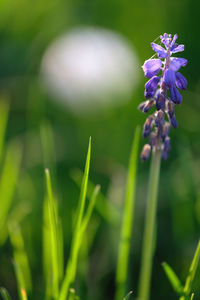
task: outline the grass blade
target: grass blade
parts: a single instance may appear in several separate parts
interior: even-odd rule
[[[12,300],[9,294],[5,288],[1,287],[0,289],[0,293],[3,299],[4,300]]]
[[[68,296],[70,286],[73,282],[75,278],[77,266],[77,262],[80,245],[80,240],[81,228],[83,217],[85,206],[87,190],[89,171],[90,164],[91,150],[91,139],[90,137],[89,142],[88,151],[86,161],[83,179],[81,188],[80,195],[77,212],[77,218],[75,228],[70,255],[66,269],[66,271],[62,286],[61,287],[61,291],[58,299],[61,300],[66,300]]]
[[[52,279],[52,291],[53,295],[52,295],[54,299],[57,299],[59,291],[60,268],[60,261],[59,257],[61,248],[60,243],[60,231],[58,217],[57,207],[53,195],[51,181],[49,169],[45,169],[46,180],[47,192],[47,205],[48,215],[47,219],[49,224],[49,229],[51,249],[51,253],[50,254],[51,258],[52,274],[51,273]],[[47,246],[49,244],[49,240],[45,240]]]
[[[1,160],[2,154],[4,146],[4,141],[5,135],[7,124],[9,112],[9,102],[6,100],[1,100],[0,103],[0,117],[1,115],[0,122],[0,162]]]
[[[131,290],[124,298],[123,300],[128,300],[130,296],[133,292]]]
[[[113,225],[118,224],[119,219],[120,215],[119,212],[113,204],[109,202],[101,192],[99,192],[98,196],[98,200],[96,204],[96,209],[103,218],[109,223]],[[83,177],[83,173],[81,170],[77,169],[73,169],[71,173],[71,177],[78,187],[81,188],[82,179]],[[88,198],[91,198],[91,196],[95,187],[95,184],[90,180],[88,180],[88,184],[87,195]]]
[[[142,251],[141,268],[139,280],[139,294],[138,298],[145,300],[149,300],[151,281],[153,260],[155,249],[156,225],[156,219],[158,194],[159,180],[160,174],[161,152],[158,148],[156,150],[152,152],[152,158],[150,172],[148,187],[147,200],[147,204],[145,226],[144,231]]]
[[[193,258],[189,271],[184,288],[184,294],[188,296],[191,293],[193,281],[194,280],[197,269],[199,263],[200,257],[200,241],[199,241]]]
[[[183,292],[183,287],[179,279],[171,267],[170,267],[165,261],[162,265],[166,275],[168,278],[175,292],[179,294],[180,296]]]
[[[17,278],[19,295],[22,297],[21,291],[22,289],[26,290],[31,291],[32,287],[31,275],[30,268],[27,255],[25,251],[23,237],[19,226],[15,223],[9,223],[9,234],[11,243],[13,248],[14,264],[16,276]]]
[[[20,167],[21,157],[22,153],[20,145],[16,143],[11,143],[8,147],[6,151],[6,155],[4,163],[1,177],[0,182],[0,200],[1,198],[0,205],[0,231],[4,228],[11,205],[12,204],[13,196],[17,181]],[[5,235],[0,235],[0,244],[4,242],[4,239],[1,238]]]
[[[100,186],[98,184],[94,189],[94,190],[91,196],[90,202],[88,207],[84,218],[82,223],[80,233],[81,239],[82,241],[82,238],[89,222],[91,216],[96,202],[96,199],[98,195],[100,190]]]
[[[80,300],[80,299],[76,294],[74,289],[72,288],[70,288],[69,291],[69,300]]]
[[[194,298],[194,294],[193,292],[190,298],[190,300],[193,300]]]
[[[137,171],[138,149],[139,148],[140,130],[138,126],[136,129],[132,146],[130,158],[128,170],[126,190],[125,203],[122,225],[121,230],[121,234],[119,248],[118,258],[116,276],[116,284],[117,288],[115,298],[117,300],[121,300],[125,293],[126,285],[128,270],[128,265],[130,248],[130,244],[132,228],[134,211],[135,199],[136,175]]]

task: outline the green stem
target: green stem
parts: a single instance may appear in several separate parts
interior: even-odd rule
[[[156,149],[153,153],[150,172],[147,201],[148,202],[146,214],[146,218],[144,234],[143,243],[142,255],[141,270],[139,281],[139,300],[149,300],[152,266],[155,244],[155,232],[156,234],[155,228],[156,220],[157,200],[158,188],[160,169],[161,151]]]

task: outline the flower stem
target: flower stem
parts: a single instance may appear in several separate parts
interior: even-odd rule
[[[144,234],[143,243],[142,256],[141,267],[141,271],[139,281],[139,300],[147,300],[149,299],[152,268],[152,264],[155,246],[155,236],[156,230],[155,232],[156,219],[157,201],[158,187],[160,170],[161,150],[155,148],[152,154],[152,159],[150,173],[148,191],[147,200],[147,204],[146,217]]]

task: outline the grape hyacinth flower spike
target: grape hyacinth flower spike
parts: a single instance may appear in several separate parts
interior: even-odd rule
[[[138,108],[143,112],[146,113],[155,105],[156,111],[152,114],[148,116],[145,122],[143,132],[143,137],[147,137],[150,136],[149,143],[144,145],[141,155],[141,159],[144,161],[148,159],[152,150],[160,150],[162,153],[162,158],[166,160],[170,149],[170,140],[169,133],[170,127],[177,128],[178,124],[176,119],[174,110],[175,104],[181,104],[182,98],[179,89],[184,91],[187,87],[187,80],[179,71],[180,68],[186,66],[187,62],[186,58],[175,57],[171,56],[176,53],[184,51],[184,45],[179,45],[176,43],[177,37],[177,33],[173,36],[165,33],[160,39],[163,46],[157,44],[152,42],[151,44],[152,48],[157,54],[158,58],[149,59],[145,61],[142,67],[145,75],[149,80],[145,85],[145,90],[144,95],[147,100],[141,103]],[[165,116],[167,116],[168,121],[165,120]]]

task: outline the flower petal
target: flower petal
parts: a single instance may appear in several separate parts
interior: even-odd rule
[[[161,46],[155,43],[151,43],[152,49],[156,52],[157,52],[159,58],[165,58],[169,55],[165,52],[167,51]]]
[[[177,104],[180,104],[182,101],[182,97],[178,90],[175,86],[173,86],[169,88],[170,92],[170,97],[173,102]]]
[[[187,81],[185,77],[179,72],[177,72],[176,75],[176,86],[180,89],[185,90],[187,87]]]
[[[176,129],[178,127],[178,123],[174,114],[172,118],[170,118],[170,123],[172,126],[173,127]]]
[[[146,77],[149,78],[150,78],[157,74],[161,69],[162,65],[162,61],[159,59],[149,59],[148,61],[147,59],[142,67]]]
[[[161,36],[160,35],[161,41],[165,46],[167,49],[169,47],[171,40],[171,34],[167,35],[169,34],[165,33],[163,34],[165,35]]]
[[[178,44],[174,44],[174,45],[171,49],[171,53],[175,53],[184,51],[184,45],[183,44],[179,45]]]
[[[176,57],[172,57],[171,60],[170,65],[170,69],[171,69],[175,72],[179,70],[181,66],[182,67],[185,67],[187,63],[187,59],[183,58]]]
[[[172,50],[173,45],[174,47],[175,42],[178,37],[178,36],[179,35],[175,34],[172,40],[170,46]]]
[[[148,98],[152,98],[154,95],[156,91],[158,83],[160,79],[160,77],[154,76],[145,84],[145,96],[148,100]]]
[[[174,71],[171,69],[167,69],[164,73],[164,82],[168,87],[172,87],[175,83],[175,79],[176,79]]]

